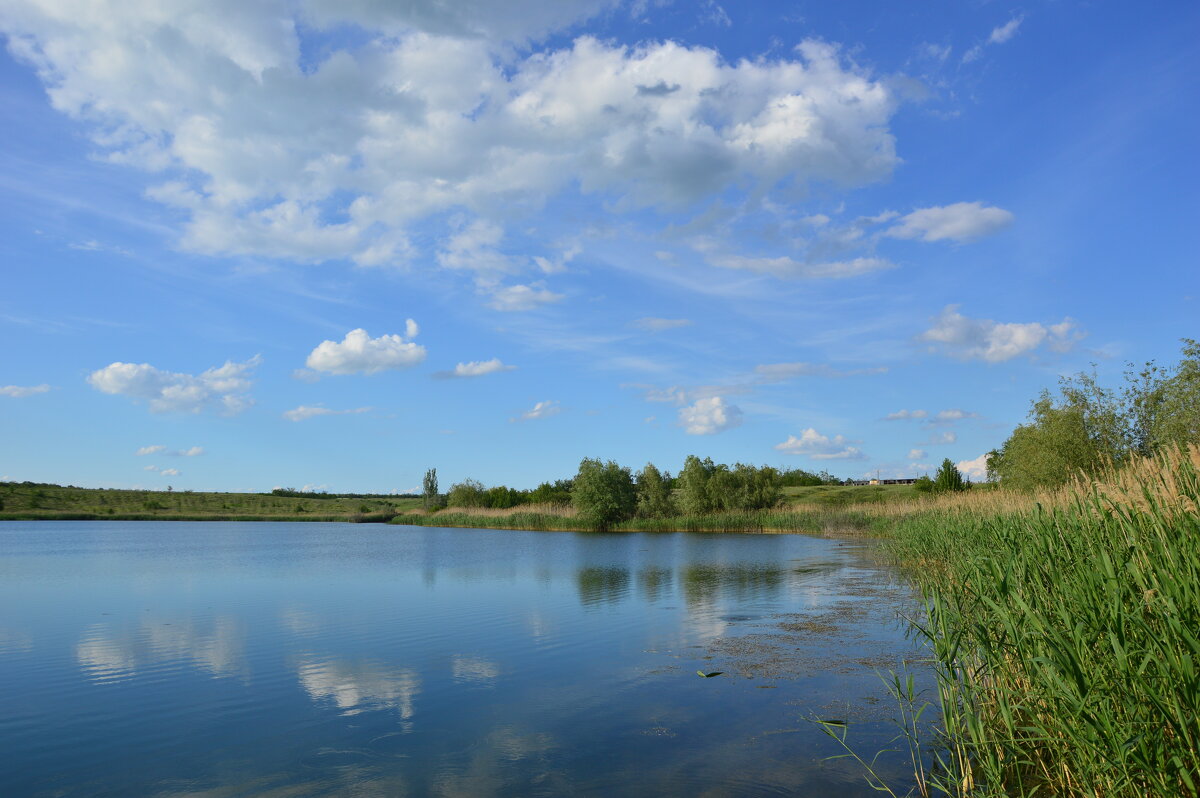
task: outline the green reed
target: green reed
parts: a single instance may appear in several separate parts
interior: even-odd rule
[[[894,521],[891,547],[924,591],[927,613],[917,628],[930,644],[937,672],[941,718],[932,791],[954,796],[995,795],[1197,796],[1200,777],[1200,458],[1194,448],[1190,454],[1160,458],[1118,476],[1119,486],[1080,486],[1055,506],[1036,504],[1025,510],[989,515],[969,510],[919,514]]]

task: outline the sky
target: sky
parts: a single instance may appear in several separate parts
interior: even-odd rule
[[[686,456],[829,471],[841,477],[922,475],[948,458],[981,479],[983,454],[1002,443],[1042,389],[1086,368],[1115,385],[1129,362],[1176,362],[1180,337],[1200,337],[1200,5],[1190,2],[958,1],[733,3],[656,0],[412,0],[177,0],[0,0],[0,478],[105,487],[265,491],[281,486],[336,492],[410,492],[436,467],[443,487],[465,478],[522,488],[573,474],[583,456],[678,470]]]

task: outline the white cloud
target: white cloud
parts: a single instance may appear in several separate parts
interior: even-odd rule
[[[895,268],[894,264],[885,259],[873,257],[861,257],[850,260],[830,262],[808,262],[794,259],[786,256],[776,257],[751,257],[736,255],[710,255],[707,260],[713,265],[723,268],[744,270],[786,279],[844,279],[883,270]]]
[[[896,412],[890,413],[885,416],[885,420],[912,420],[923,419],[928,416],[928,412],[921,409],[911,410],[903,409]]]
[[[915,448],[910,450],[907,456],[907,459],[915,461],[925,459],[929,454],[924,450]]]
[[[968,477],[975,481],[985,481],[987,478],[987,459],[988,455],[985,453],[972,460],[966,460],[956,463],[958,470]]]
[[[385,335],[372,339],[366,330],[359,328],[348,332],[342,342],[325,340],[311,352],[306,361],[306,366],[313,371],[341,375],[360,373],[369,375],[388,370],[408,368],[422,362],[427,355],[424,347],[406,340],[399,334]],[[406,335],[410,338],[418,333],[417,324],[410,319],[406,323]]]
[[[995,233],[1011,224],[1014,218],[1009,211],[995,207],[986,207],[980,202],[960,202],[951,205],[918,209],[900,218],[897,223],[886,231],[887,236],[905,239],[918,239],[930,242],[942,240],[965,242]]]
[[[499,372],[515,370],[516,366],[506,365],[498,357],[485,361],[473,361],[465,363],[459,362],[452,371],[437,372],[435,376],[442,378],[466,378],[477,377]]]
[[[156,454],[161,454],[167,456],[190,457],[203,455],[205,451],[203,447],[197,446],[182,450],[168,450],[164,445],[150,445],[138,448],[135,453],[136,456],[144,456]]]
[[[1004,25],[994,28],[990,34],[988,42],[991,44],[1000,44],[1005,43],[1015,36],[1023,20],[1023,16],[1016,16]]]
[[[1075,321],[1068,317],[1058,324],[1045,325],[1038,323],[1000,323],[987,319],[972,319],[959,314],[957,305],[949,305],[933,321],[933,327],[918,336],[918,340],[934,343],[945,354],[964,360],[977,359],[992,363],[1006,361],[1018,356],[1031,353],[1043,345],[1057,352],[1066,352],[1085,335],[1077,329]]]
[[[211,368],[198,375],[164,371],[145,363],[139,364],[116,362],[94,372],[87,378],[90,385],[104,393],[123,395],[148,401],[151,412],[187,412],[198,413],[207,409],[216,409],[231,415],[240,412],[254,403],[247,395],[253,384],[248,375],[263,361],[257,356],[239,364],[228,360],[223,366]]]
[[[692,435],[702,435],[715,434],[739,426],[742,422],[742,412],[737,406],[728,403],[720,395],[696,400],[693,404],[682,407],[678,410],[679,423],[684,427],[686,433]]]
[[[24,386],[10,385],[0,387],[0,396],[5,396],[15,398],[22,398],[38,394],[47,392],[51,390],[51,386],[47,384],[32,386]]]
[[[366,266],[390,262],[406,250],[404,231],[418,221],[461,210],[493,218],[541,205],[560,191],[577,189],[621,201],[613,207],[674,206],[718,193],[820,182],[854,185],[886,177],[898,162],[888,125],[898,102],[887,84],[851,63],[833,46],[809,39],[782,56],[725,61],[715,49],[666,41],[626,47],[584,36],[552,49],[525,45],[613,4],[612,0],[565,2],[382,2],[326,0],[244,2],[221,0],[166,10],[155,4],[99,0],[64,11],[54,0],[12,0],[0,20],[13,53],[38,71],[56,109],[88,125],[97,146],[110,160],[163,175],[150,197],[175,206],[187,219],[182,246],[203,253],[264,255],[308,262],[349,257]]]
[[[687,319],[672,319],[653,317],[645,317],[632,321],[629,326],[648,332],[655,333],[673,329],[677,329],[682,327],[691,326],[693,322]]]
[[[831,437],[820,434],[813,428],[808,428],[802,432],[800,436],[789,435],[788,439],[773,448],[788,454],[806,455],[818,460],[862,460],[867,458],[861,450],[848,444],[859,442],[850,440],[841,435]]]
[[[166,476],[178,476],[181,472],[177,469],[171,468],[160,470],[161,475]]]
[[[562,408],[557,400],[538,401],[533,408],[523,413],[519,418],[510,419],[511,421],[540,419],[555,415],[561,412]]]
[[[957,434],[953,431],[945,431],[938,433],[931,433],[930,438],[925,443],[932,445],[947,445],[957,442]]]
[[[321,406],[309,406],[301,405],[294,409],[286,411],[282,414],[282,417],[293,422],[298,422],[310,419],[318,416],[356,414],[368,412],[373,408],[365,407],[343,410],[335,410]]]

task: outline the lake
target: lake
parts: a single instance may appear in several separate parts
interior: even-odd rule
[[[898,733],[880,674],[920,658],[897,613],[913,609],[911,588],[874,558],[870,544],[796,535],[584,534],[311,523],[139,522],[0,522],[0,796],[207,796],[754,795],[875,796],[859,770],[811,719],[848,719],[852,744],[870,757]],[[882,756],[880,768],[902,794],[913,780],[900,753]]]

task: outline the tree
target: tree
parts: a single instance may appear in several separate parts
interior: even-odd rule
[[[630,469],[622,467],[613,461],[603,462],[599,459],[585,458],[581,462],[572,486],[572,502],[581,518],[591,526],[603,532],[615,524],[633,517],[637,507],[637,496]]]
[[[933,480],[933,492],[940,493],[966,490],[967,486],[961,473],[950,459],[945,458]]]
[[[683,514],[696,515],[712,512],[713,507],[712,499],[708,489],[708,483],[717,468],[709,457],[702,460],[691,454],[685,460],[685,464],[677,479],[679,493],[678,502]]]
[[[677,512],[671,493],[669,472],[665,477],[652,463],[648,463],[636,476],[637,516],[647,518],[662,518],[674,516]]]
[[[468,478],[459,483],[453,484],[447,496],[447,502],[448,506],[469,508],[485,506],[484,498],[485,488],[481,482]]]
[[[423,503],[425,508],[428,509],[438,503],[438,482],[436,468],[430,468],[425,474],[423,481]]]
[[[934,490],[934,482],[929,476],[923,475],[914,481],[914,488],[917,492],[928,493],[932,493]]]

